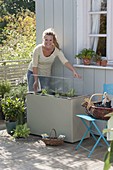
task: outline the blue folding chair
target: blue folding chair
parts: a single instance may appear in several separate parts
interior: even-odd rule
[[[80,147],[88,151],[89,152],[88,156],[89,158],[94,151],[97,146],[97,145],[101,145],[100,142],[101,139],[103,139],[103,140],[107,146],[108,148],[109,144],[108,141],[107,141],[105,136],[104,136],[102,132],[96,123],[97,119],[96,119],[91,116],[84,114],[78,114],[75,116],[79,117],[85,126],[86,127],[86,131],[83,136],[79,143],[78,144],[75,149],[78,150]],[[85,138],[86,137],[88,133],[90,133],[95,141],[95,143],[90,151],[89,149],[88,149],[82,146],[82,143]],[[104,84],[103,87],[105,93],[106,91],[109,95],[113,95],[113,84]],[[99,136],[97,139],[97,135],[95,135],[92,129],[95,129]],[[98,119],[98,121],[102,122],[103,120]],[[89,124],[86,123],[89,122]],[[107,123],[106,124],[107,126]]]

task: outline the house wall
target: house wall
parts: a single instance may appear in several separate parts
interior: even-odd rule
[[[42,39],[42,32],[46,29],[52,27],[54,28],[56,33],[57,33],[58,39],[60,46],[60,47],[63,51],[67,59],[72,63],[74,63],[74,57],[76,53],[76,49],[77,45],[76,43],[77,35],[77,0],[35,0],[36,4],[37,25],[37,44],[41,43]],[[61,76],[68,77],[72,77],[72,73],[66,68],[63,66],[59,60],[56,60],[54,66],[53,64],[53,69],[52,74],[58,76],[63,77]]]
[[[95,93],[103,93],[103,84],[113,84],[113,78],[112,80],[113,71],[113,67],[111,66],[105,67],[93,65],[88,66],[84,65],[77,65],[75,64],[74,66],[78,71],[82,77],[82,78],[78,80],[74,79],[74,88],[77,89],[78,94],[82,94],[83,95],[87,94],[91,94],[91,95]],[[112,101],[112,107],[113,105],[113,99]],[[112,100],[112,97],[111,98]]]
[[[83,47],[87,47],[87,43],[88,41],[85,33],[87,29],[88,31],[86,19],[85,21],[83,17],[84,15],[84,9],[87,8],[87,4],[88,0],[39,0],[35,0],[36,4],[37,26],[37,44],[41,43],[42,41],[42,32],[46,29],[50,27],[53,27],[57,33],[60,46],[64,53],[66,57],[72,64],[76,62],[74,57],[77,52]],[[78,94],[91,94],[97,92],[102,92],[103,90],[103,84],[106,83],[113,83],[113,79],[111,78],[113,73],[113,66],[112,68],[106,67],[100,67],[100,68],[96,66],[95,67],[91,66],[84,67],[80,65],[80,66],[75,65],[75,68],[82,77],[81,79],[77,79],[73,77],[72,73],[66,68],[63,66],[59,60],[56,60],[53,66],[52,75],[60,77],[67,77],[71,78],[70,85],[77,90]]]

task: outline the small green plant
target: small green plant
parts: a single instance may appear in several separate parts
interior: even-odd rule
[[[111,141],[110,146],[108,149],[108,150],[105,155],[104,160],[104,170],[109,170],[111,166],[112,163],[113,165],[113,141]]]
[[[112,164],[113,166],[113,140],[110,141],[110,147],[109,145],[108,150],[105,155],[104,160],[104,169],[102,170],[109,170],[111,166]],[[103,133],[113,132],[113,128],[109,128],[111,129],[105,129],[104,128]],[[105,116],[111,116],[109,117],[113,116],[113,112],[110,113]]]
[[[11,85],[10,82],[2,80],[1,82],[0,80],[0,94],[2,97],[3,98],[5,94],[5,93],[9,93],[11,89]]]
[[[89,48],[90,49],[84,48],[85,49],[81,50],[79,54],[75,55],[75,58],[84,59],[92,59],[92,57],[96,55],[96,52],[93,50]]]
[[[14,131],[13,137],[16,138],[25,138],[29,136],[30,132],[30,128],[28,128],[26,123],[22,125],[17,125],[15,130]]]
[[[43,95],[47,95],[48,93],[49,92],[45,89],[42,89],[41,95],[42,94]]]
[[[101,55],[97,54],[96,54],[93,59],[95,62],[99,61],[103,60],[102,59]]]
[[[66,97],[74,97],[75,95],[75,89],[71,88],[73,89],[71,89],[64,93],[65,92],[57,92],[56,90],[55,95],[57,97],[63,96]]]

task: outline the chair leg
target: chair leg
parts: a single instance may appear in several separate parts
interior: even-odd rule
[[[109,144],[105,138],[103,134],[100,130],[95,123],[96,122],[92,122],[93,124],[100,136],[91,150],[88,156],[89,157],[90,157],[96,147],[99,143],[102,138],[108,147],[109,145]]]
[[[91,123],[89,127],[83,119],[81,119],[84,124],[85,125],[87,129],[79,143],[75,149],[75,150],[79,150],[78,149],[87,135],[88,133],[88,131],[89,133],[92,125]]]
[[[101,139],[102,138],[108,147],[109,145],[109,144],[107,140],[105,138],[103,134],[98,127],[94,121],[93,124],[95,128],[99,134],[100,136],[98,140],[97,139],[98,142],[98,144]]]
[[[82,147],[83,148],[81,145],[83,141],[88,133],[89,131],[90,133],[96,142],[92,148],[93,149],[87,151],[89,151],[88,159],[90,157],[97,145],[99,145],[100,140],[103,139],[107,146],[109,146],[109,144],[105,138],[103,134],[98,127],[95,122],[96,121],[92,121],[91,120],[90,125],[89,127],[86,122],[82,117],[81,119],[86,128],[87,129],[82,138],[76,147],[75,150],[78,150],[79,147]],[[92,125],[94,126],[96,130],[99,134],[100,135],[97,140],[97,138],[96,138],[91,129]]]

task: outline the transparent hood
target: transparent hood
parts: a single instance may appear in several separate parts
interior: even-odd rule
[[[38,76],[38,83],[37,94],[41,93],[46,94],[46,93],[52,95],[58,95],[73,97],[77,95],[77,91],[73,86],[73,79],[71,78],[60,77],[50,76],[51,77],[47,76],[49,77],[45,76],[47,77],[43,76]],[[34,92],[33,87],[33,83],[32,84],[31,86],[32,86],[31,90],[28,91],[30,92]],[[33,82],[34,77],[32,74],[32,82]]]

